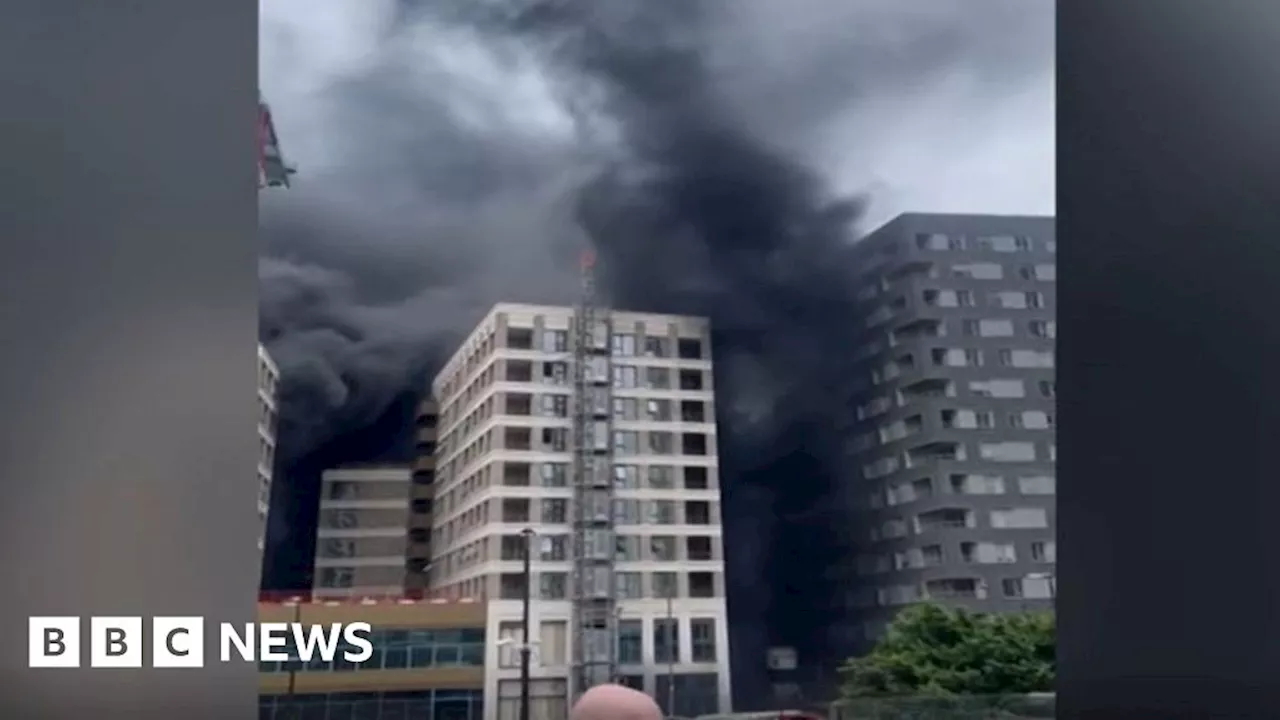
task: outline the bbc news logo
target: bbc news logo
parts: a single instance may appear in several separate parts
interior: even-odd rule
[[[297,623],[247,623],[239,628],[233,623],[219,623],[219,662],[287,661],[295,657],[306,663],[315,658],[332,663],[339,655],[347,662],[358,664],[369,660],[373,654],[370,623],[312,625]],[[89,668],[143,668],[144,621],[142,617],[89,617]],[[153,617],[150,627],[151,668],[199,668],[205,665],[205,619],[201,617]],[[77,616],[29,617],[29,668],[77,668],[82,662],[82,620]]]

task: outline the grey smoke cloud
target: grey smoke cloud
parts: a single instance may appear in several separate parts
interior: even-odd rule
[[[284,453],[305,453],[376,417],[395,395],[426,380],[428,371],[494,301],[570,302],[576,294],[576,253],[588,233],[600,248],[604,287],[621,307],[709,314],[716,328],[722,400],[721,446],[738,492],[727,511],[794,518],[801,548],[832,542],[820,512],[842,475],[838,422],[845,412],[846,360],[855,341],[845,253],[856,233],[901,211],[1053,212],[1052,4],[1044,0],[750,0],[714,1],[534,0],[449,6],[384,0],[263,0],[263,87],[275,111],[285,153],[300,169],[295,190],[263,196],[262,328],[286,380]],[[736,554],[739,579],[771,565],[764,531],[740,539],[756,545]]]

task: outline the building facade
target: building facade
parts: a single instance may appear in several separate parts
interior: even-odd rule
[[[865,647],[879,637],[894,613],[903,606],[928,599],[984,611],[1015,611],[1050,607],[1055,593],[1055,319],[1056,243],[1053,218],[906,214],[871,234],[858,245],[860,319],[868,338],[853,361],[860,389],[847,451],[860,479],[848,484],[846,500],[857,520],[850,524],[847,604],[849,645]]]
[[[438,415],[434,401],[421,402],[416,413],[416,457],[411,466],[375,466],[335,468],[322,473],[312,596],[326,598],[364,596],[426,596],[430,558],[430,534],[434,492],[434,452]]]
[[[417,498],[415,476],[410,467],[391,466],[387,467],[345,467],[325,471],[322,476],[312,596],[318,598],[406,595],[425,586],[425,572],[428,565],[426,524],[431,509]]]
[[[304,662],[290,643],[284,650],[292,657],[289,661],[260,663],[259,688],[259,720],[295,720],[313,718],[343,718],[349,720],[408,720],[414,718],[444,718],[448,720],[493,720],[484,705],[485,608],[479,603],[397,600],[380,602],[327,600],[310,602],[295,599],[278,602],[259,602],[258,621],[327,626],[332,623],[369,622],[373,627],[374,657],[358,666],[338,659],[327,663],[316,657]]]
[[[574,557],[573,416],[575,406],[573,308],[500,303],[482,320],[432,383],[440,413],[434,469],[434,517],[431,541],[430,582],[444,596],[487,600],[487,629],[497,640],[487,651],[486,706],[497,708],[497,718],[515,717],[523,589],[522,558],[529,547],[531,566],[534,718],[565,717],[573,658]],[[594,549],[613,555],[617,671],[621,680],[651,693],[663,704],[674,701],[674,715],[693,715],[728,710],[730,691],[716,435],[708,320],[699,318],[610,311],[610,405],[603,410],[610,418],[611,463],[613,547]]]
[[[264,549],[267,524],[269,514],[276,443],[276,428],[278,413],[278,390],[280,371],[263,346],[258,345],[258,381],[257,393],[258,415],[257,426],[260,451],[256,470],[258,495],[257,500],[257,509],[259,520],[258,547],[260,552]]]

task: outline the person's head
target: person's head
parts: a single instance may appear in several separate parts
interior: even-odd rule
[[[602,685],[588,689],[570,711],[570,720],[662,720],[662,713],[656,702],[646,694],[620,685]]]

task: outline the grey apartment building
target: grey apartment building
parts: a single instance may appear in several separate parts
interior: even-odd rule
[[[848,526],[851,563],[844,567],[848,624],[841,633],[852,647],[866,647],[879,637],[897,609],[919,601],[936,601],[986,611],[1015,611],[1050,607],[1055,593],[1055,318],[1056,242],[1052,217],[904,214],[863,239],[857,248],[859,314],[867,338],[853,360],[859,388],[847,448],[854,479],[844,488],[856,519]]]

